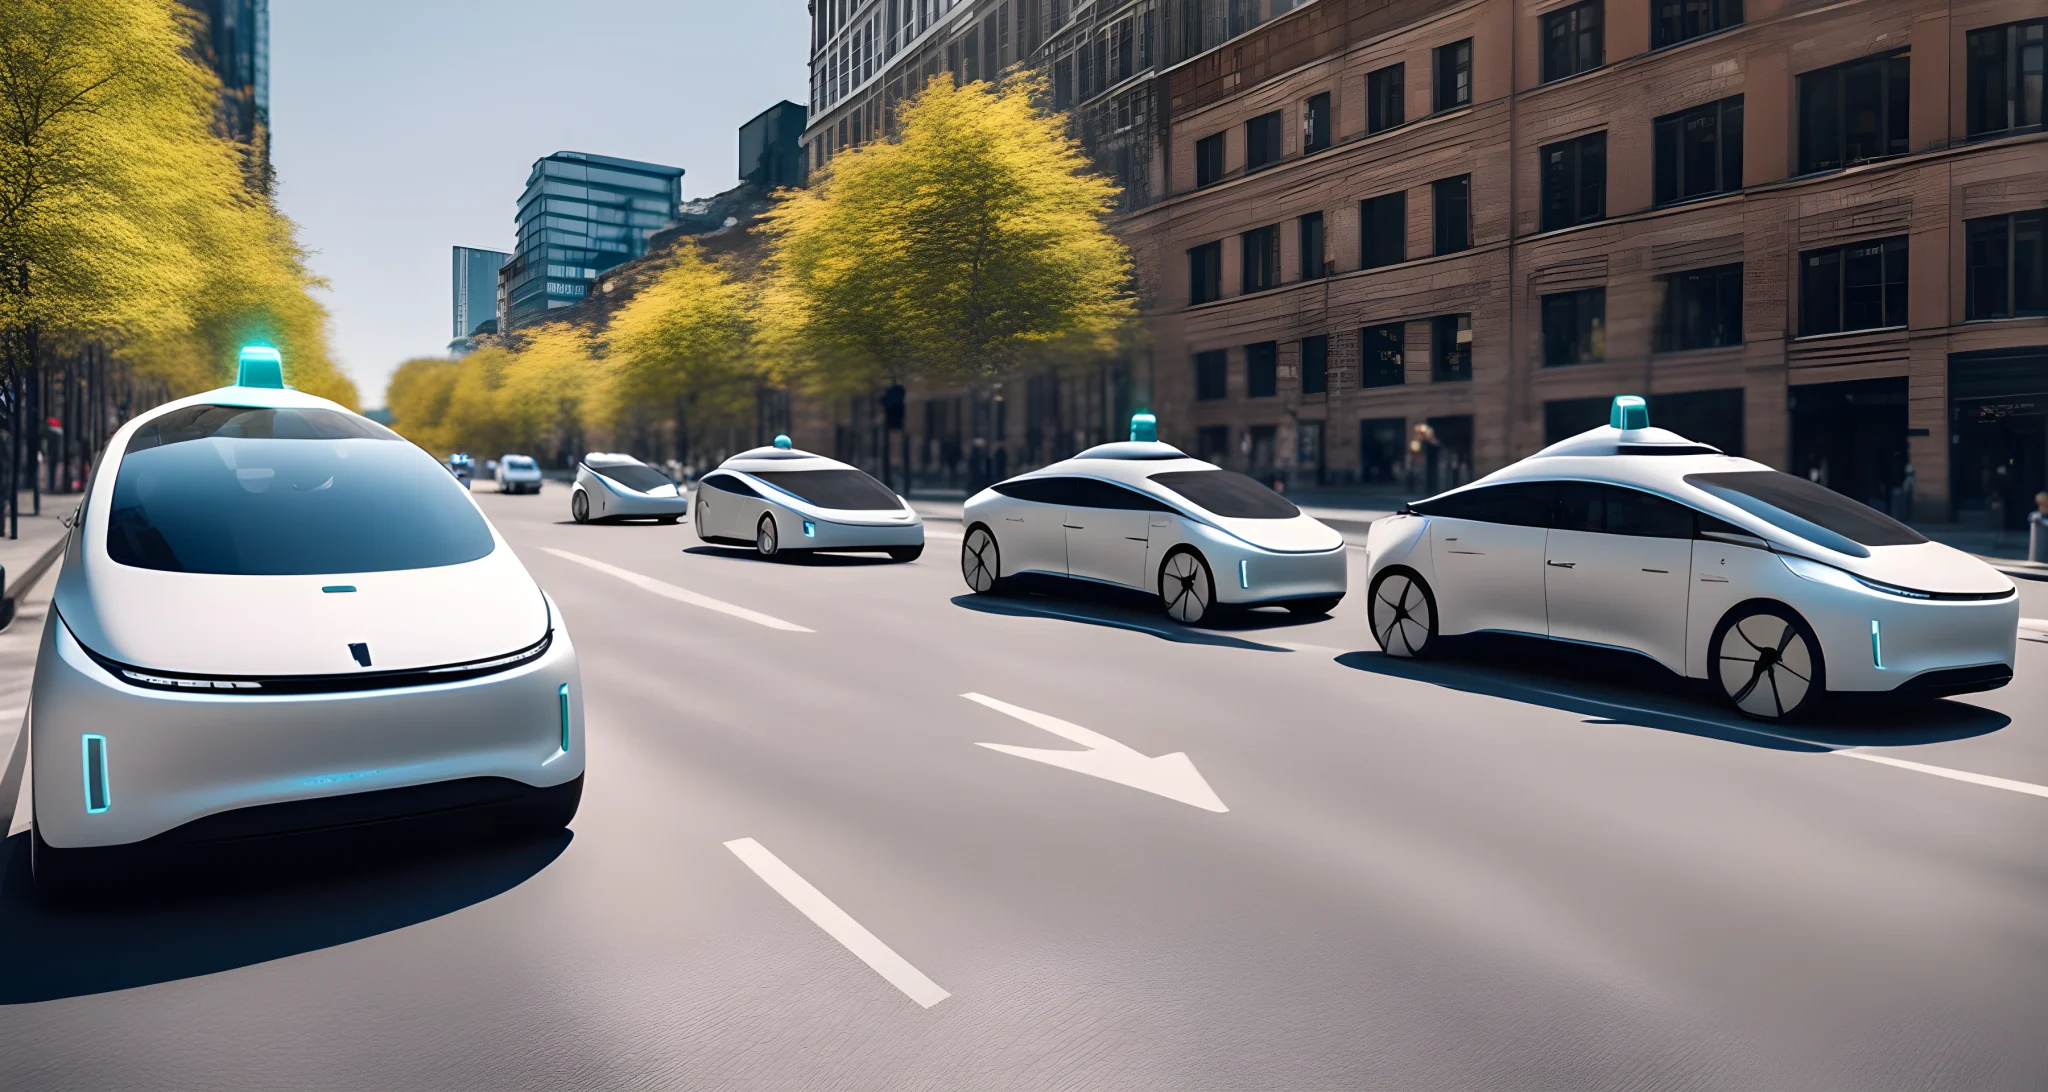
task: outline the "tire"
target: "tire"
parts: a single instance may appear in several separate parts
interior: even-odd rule
[[[1341,602],[1342,596],[1328,596],[1294,601],[1282,604],[1289,613],[1296,616],[1311,617],[1327,615]]]
[[[1795,611],[1777,602],[1757,601],[1736,606],[1717,626],[1709,646],[1709,674],[1718,693],[1744,716],[1765,721],[1793,720],[1813,712],[1825,696],[1825,669],[1821,647],[1811,627]]]
[[[1169,617],[1185,625],[1198,625],[1216,613],[1215,586],[1209,566],[1199,553],[1189,547],[1178,547],[1162,562],[1158,583],[1161,597]]]
[[[755,543],[758,554],[764,558],[774,558],[780,553],[779,530],[772,514],[763,514],[758,523]]]
[[[969,530],[962,543],[961,564],[963,579],[975,594],[991,594],[997,591],[1001,583],[1000,548],[992,533],[985,526],[977,525]]]
[[[1383,571],[1373,582],[1369,596],[1368,621],[1374,637],[1385,654],[1397,658],[1427,658],[1436,652],[1439,628],[1438,613],[1432,590],[1419,574],[1407,569],[1397,568]]]
[[[915,561],[920,557],[924,549],[923,544],[907,547],[893,547],[888,549],[887,554],[892,561],[900,563],[906,563]]]
[[[709,541],[705,524],[704,507],[701,495],[693,506],[693,523],[698,539],[705,541]]]
[[[578,489],[572,493],[571,504],[571,514],[575,522],[580,524],[589,522],[590,518],[588,498],[584,491]]]

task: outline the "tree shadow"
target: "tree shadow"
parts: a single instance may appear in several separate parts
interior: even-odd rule
[[[344,944],[436,918],[507,892],[542,871],[566,849],[573,836],[566,830],[540,836],[465,845],[430,839],[407,850],[385,834],[318,839],[258,857],[222,857],[214,867],[138,883],[121,896],[53,903],[34,890],[27,832],[0,843],[0,1005],[25,1004],[100,993],[205,975]]]
[[[767,564],[821,567],[858,567],[905,564],[881,554],[824,552],[795,549],[786,550],[773,557],[763,557],[756,549],[749,547],[704,544],[684,548],[682,552],[698,556],[713,557]]]
[[[1593,723],[1628,725],[1699,736],[1768,749],[1815,752],[1857,747],[1922,745],[1984,735],[2006,728],[2012,718],[1995,711],[1951,700],[1902,700],[1894,695],[1835,694],[1812,718],[1792,724],[1751,721],[1722,707],[1705,683],[1679,677],[1652,660],[1628,652],[1504,635],[1479,635],[1441,640],[1439,655],[1427,661],[1398,659],[1377,651],[1348,652],[1335,658],[1338,664],[1357,670],[1582,714]]]

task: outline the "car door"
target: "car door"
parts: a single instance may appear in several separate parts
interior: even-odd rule
[[[1685,640],[1694,529],[1693,510],[1675,502],[1634,489],[1599,483],[1558,483],[1554,523],[1547,540],[1544,572],[1549,633],[1552,637],[1637,650],[1684,675]]]
[[[1462,633],[1486,630],[1544,635],[1546,631],[1543,565],[1550,504],[1549,482],[1515,482],[1472,489],[1412,505],[1413,510],[1430,518],[1431,556],[1436,575],[1432,587],[1437,603],[1440,633]]]
[[[1010,501],[1002,505],[992,523],[1004,576],[1031,571],[1062,576],[1067,575],[1067,548],[1064,516],[1068,505],[1076,496],[1076,479],[1063,477],[1019,478],[992,487]]]
[[[753,539],[755,518],[762,507],[758,493],[746,483],[728,473],[715,472],[700,479],[696,502],[700,510],[698,516],[706,534],[713,537]]]
[[[1150,518],[1155,511],[1171,511],[1163,503],[1119,484],[1091,479],[1074,480],[1074,501],[1065,510],[1064,525],[1068,571],[1070,576],[1110,582],[1131,587],[1144,587],[1148,583],[1145,573]]]

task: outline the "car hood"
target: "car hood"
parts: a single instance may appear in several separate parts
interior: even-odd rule
[[[1321,552],[1341,548],[1345,541],[1340,533],[1312,517],[1303,514],[1287,519],[1249,519],[1206,516],[1205,521],[1254,546],[1271,551],[1297,553]]]
[[[1969,554],[1940,543],[1930,541],[1911,545],[1870,547],[1871,557],[1857,558],[1828,552],[1829,563],[1862,577],[1908,589],[1941,594],[1987,594],[2011,590],[2012,582],[1998,570]]]
[[[339,675],[363,670],[349,645],[366,644],[374,671],[421,669],[491,658],[532,646],[550,631],[551,613],[539,588],[502,539],[487,557],[458,565],[371,573],[292,576],[240,576],[167,572],[120,565],[103,555],[85,559],[75,533],[54,596],[58,614],[82,645],[101,656],[128,665],[173,673],[254,676]]]

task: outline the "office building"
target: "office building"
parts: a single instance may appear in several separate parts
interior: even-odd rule
[[[456,246],[452,250],[452,338],[461,339],[472,337],[487,324],[496,325],[498,271],[512,255],[498,251]]]
[[[565,150],[535,161],[517,206],[517,248],[500,270],[501,328],[507,332],[586,297],[594,279],[609,268],[645,254],[650,236],[677,217],[684,171],[680,168]]]
[[[739,179],[764,190],[803,186],[806,174],[801,140],[807,117],[806,107],[785,100],[777,103],[743,125],[739,131]]]
[[[247,173],[253,186],[267,193],[270,185],[268,94],[268,0],[184,0],[185,5],[202,17],[197,45],[200,55],[219,78],[222,90],[216,107],[220,131],[247,149]]]

